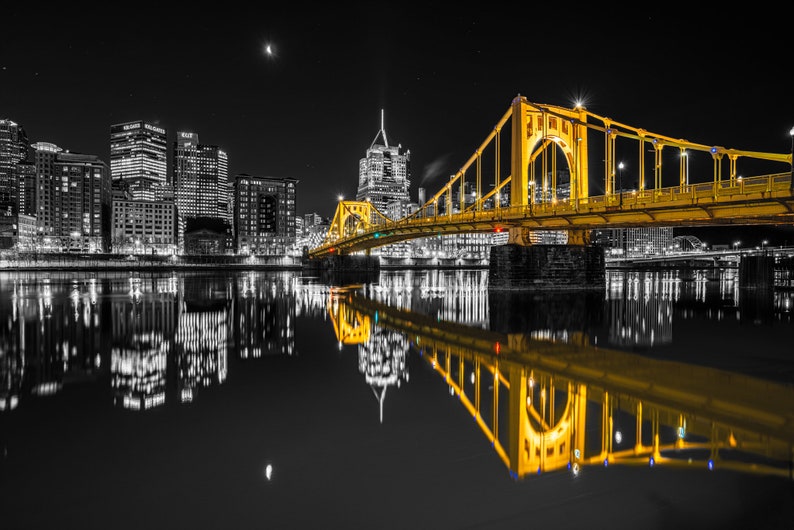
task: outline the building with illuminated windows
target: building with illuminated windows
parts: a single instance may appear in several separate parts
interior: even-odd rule
[[[134,200],[114,199],[112,203],[112,222],[111,241],[112,251],[118,253],[173,254],[177,253],[179,228],[176,206],[173,200]]]
[[[607,257],[642,257],[663,255],[670,251],[673,244],[673,227],[643,227],[641,228],[609,229],[593,230],[592,235],[593,243],[604,247]]]
[[[53,251],[104,252],[109,249],[111,210],[111,185],[108,165],[95,155],[68,152],[51,143],[34,143],[37,185],[37,225],[40,249]]]
[[[156,189],[167,184],[167,134],[164,128],[142,121],[134,121],[110,126],[110,169],[112,182],[124,181],[134,199],[155,200]]]
[[[366,152],[366,156],[359,161],[359,177],[356,201],[370,201],[380,212],[385,213],[389,204],[397,201],[405,204],[410,203],[409,193],[410,179],[410,150],[403,153],[401,145],[389,145],[384,126],[383,113],[381,113],[381,127],[369,148]],[[382,139],[382,143],[378,143],[378,138]]]
[[[294,248],[296,243],[296,189],[298,181],[293,178],[258,177],[246,174],[238,174],[234,181],[234,225],[237,238],[237,251],[243,253],[278,255],[285,255],[289,250]]]
[[[9,216],[16,215],[18,211],[18,197],[19,179],[17,167],[18,163],[28,161],[29,142],[23,127],[15,122],[7,119],[0,119],[0,215]]]
[[[190,132],[178,132],[174,148],[173,186],[178,213],[182,219],[205,217],[221,219],[231,227],[232,213],[230,198],[230,187],[228,177],[228,154],[215,145],[200,144],[198,134]]]

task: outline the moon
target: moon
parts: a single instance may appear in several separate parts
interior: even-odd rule
[[[267,44],[265,48],[265,52],[267,55],[272,57],[274,53],[273,50],[273,49],[271,44]]]

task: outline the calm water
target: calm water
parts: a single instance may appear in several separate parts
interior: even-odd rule
[[[729,271],[713,278],[681,271],[609,273],[604,292],[539,294],[488,292],[486,271],[382,271],[378,280],[341,289],[292,272],[138,273],[3,273],[0,283],[0,528],[526,528],[544,525],[556,528],[792,528],[794,524],[794,481],[791,476],[794,411],[794,293],[740,290]]]

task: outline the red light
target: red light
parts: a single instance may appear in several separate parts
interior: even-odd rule
[[[501,347],[500,342],[496,342],[495,345],[495,350],[496,354],[499,354],[501,349]]]
[[[329,248],[329,251],[330,253],[334,253],[336,249],[334,247],[330,247],[332,248]]]
[[[493,230],[497,233],[501,233],[503,229],[501,228],[503,227],[497,227]]]

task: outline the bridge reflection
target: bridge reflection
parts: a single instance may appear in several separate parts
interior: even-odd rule
[[[693,467],[708,470],[717,468],[792,478],[794,455],[794,387],[706,367],[661,360],[593,346],[584,332],[546,338],[519,333],[498,333],[395,308],[365,297],[358,289],[333,290],[328,308],[340,342],[365,345],[374,337],[391,333],[397,342],[409,344],[440,377],[472,417],[514,478],[566,469],[577,475],[585,466],[622,464]]]

